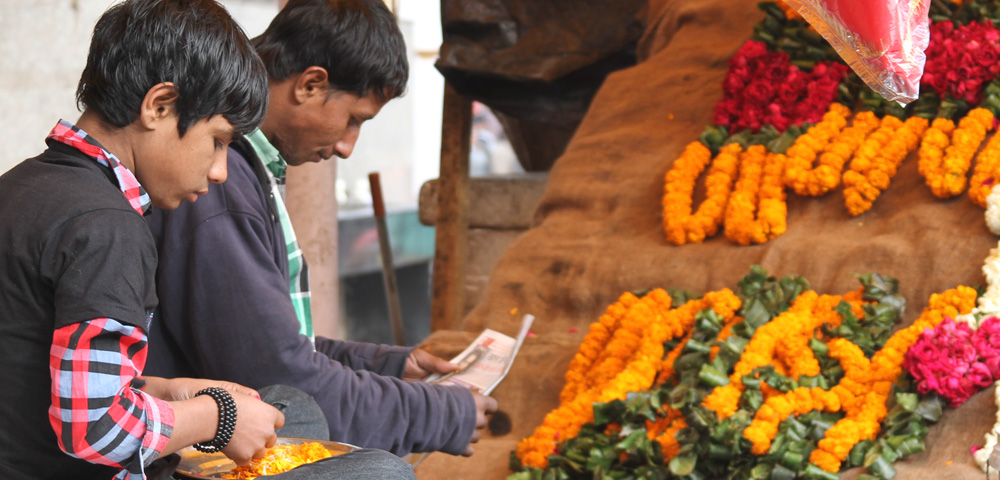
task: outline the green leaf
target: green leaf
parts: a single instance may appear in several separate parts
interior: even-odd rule
[[[774,466],[769,478],[771,480],[794,480],[796,477],[796,472],[785,467],[779,464]]]
[[[793,451],[786,451],[781,457],[781,465],[795,471],[797,471],[801,469],[806,460],[801,453]]]
[[[934,396],[923,400],[918,404],[914,412],[921,417],[931,422],[935,422],[939,421],[943,412],[943,407],[942,402],[939,397]]]
[[[924,442],[916,436],[910,435],[902,436],[890,437],[887,441],[899,454],[902,457],[908,456],[912,454],[921,452],[925,450]]]
[[[671,459],[669,463],[669,469],[672,475],[681,476],[691,474],[694,470],[697,463],[697,454],[688,454],[686,455],[678,455]]]
[[[612,400],[614,401],[603,403],[594,403],[593,407],[594,413],[594,423],[601,425],[605,425],[612,422],[620,421],[621,418],[626,409],[624,401],[618,400]]]
[[[717,387],[729,384],[728,376],[718,370],[717,368],[710,364],[703,364],[700,370],[698,377],[703,383],[712,387]]]
[[[753,467],[750,472],[750,480],[765,480],[770,478],[771,472],[773,468],[773,465],[765,463],[761,463]]]
[[[915,393],[900,392],[895,394],[896,404],[907,412],[912,412],[916,410],[919,402],[919,396]]]
[[[884,479],[891,479],[895,477],[896,472],[891,463],[881,456],[878,456],[875,460],[869,467],[869,471],[874,474],[879,476]]]
[[[838,480],[838,475],[824,470],[813,464],[808,464],[806,468],[801,475],[804,480]]]

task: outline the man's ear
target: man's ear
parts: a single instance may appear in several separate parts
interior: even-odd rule
[[[315,97],[322,96],[324,100],[330,87],[329,84],[329,75],[325,68],[317,66],[310,66],[298,75],[293,86],[293,96],[298,104],[304,103]]]
[[[163,82],[153,86],[147,92],[140,106],[139,121],[144,128],[152,130],[156,128],[160,122],[175,114],[175,108],[178,97],[175,85],[171,82]]]

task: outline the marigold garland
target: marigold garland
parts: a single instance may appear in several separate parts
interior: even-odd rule
[[[845,339],[835,338],[827,343],[829,357],[839,361],[845,373],[840,383],[827,391],[817,388],[798,388],[783,394],[771,394],[757,411],[752,422],[744,431],[743,436],[752,442],[752,453],[759,455],[767,453],[782,421],[791,415],[800,415],[816,410],[831,412],[843,411],[846,416],[828,429],[810,456],[810,461],[828,472],[837,472],[853,446],[862,440],[874,439],[887,412],[886,404],[892,385],[902,372],[904,354],[924,329],[939,324],[944,318],[971,311],[978,293],[970,287],[961,286],[941,294],[932,295],[929,305],[913,324],[891,336],[883,348],[868,359],[858,346]],[[804,306],[792,306],[798,312],[785,318],[786,322],[809,308]],[[768,349],[772,340],[768,334],[765,341],[753,347]],[[818,323],[806,321],[805,330]],[[770,322],[779,321],[783,314]],[[733,393],[729,392],[724,395],[730,398]],[[762,363],[763,359],[758,357],[757,362]],[[750,365],[743,365],[745,371]],[[766,352],[759,357],[767,357]]]
[[[741,155],[739,176],[725,212],[725,235],[732,241],[742,245],[753,243],[763,243],[784,233],[786,229],[787,206],[783,178],[785,156],[781,154],[769,153],[763,145],[755,145],[750,147]]]
[[[574,397],[581,391],[590,387],[593,383],[587,374],[591,368],[605,352],[605,346],[611,338],[611,334],[620,326],[622,320],[632,305],[640,300],[630,292],[624,292],[617,302],[608,306],[605,312],[598,321],[591,324],[588,332],[571,362],[565,375],[566,382],[560,394],[560,400],[564,401]]]
[[[861,120],[855,120],[856,128],[844,130],[851,112],[849,108],[839,103],[832,103],[822,120],[796,139],[794,143],[786,152],[786,165],[784,173],[784,183],[798,194],[806,196],[821,196],[839,184],[843,165],[867,134],[872,123],[869,119],[875,119],[874,114],[861,115]],[[812,166],[818,156],[819,161],[816,167]]]
[[[643,390],[651,387],[664,355],[664,342],[680,337],[692,328],[697,313],[709,307],[723,318],[731,318],[740,306],[740,300],[731,290],[725,289],[707,294],[700,299],[690,301],[675,309],[670,309],[671,297],[663,289],[655,289],[631,304],[620,318],[614,313],[598,322],[602,327],[593,327],[587,337],[595,344],[602,343],[606,332],[611,335],[612,340],[606,342],[605,351],[615,343],[614,338],[624,331],[619,338],[630,339],[620,344],[630,343],[633,335],[640,337],[639,346],[631,351],[623,350],[610,351],[602,364],[623,366],[611,379],[591,381],[583,375],[583,383],[577,375],[583,373],[577,370],[573,376],[575,384],[570,391],[576,391],[575,396],[564,390],[559,407],[548,413],[532,435],[518,442],[517,456],[524,466],[544,468],[548,465],[547,456],[554,451],[560,438],[572,438],[585,423],[593,420],[593,403],[624,399],[628,392]],[[592,359],[601,358],[601,352],[593,356],[593,345],[581,348],[580,353],[587,352],[571,361],[571,370],[585,369],[589,365],[597,365]],[[620,303],[627,303],[632,300],[625,294]],[[605,331],[616,324],[613,331]],[[566,377],[569,383],[569,370]]]
[[[933,294],[921,315],[911,326],[900,330],[890,337],[883,348],[874,354],[869,362],[857,347],[846,340],[835,339],[829,343],[831,358],[839,358],[846,374],[840,384],[831,389],[840,399],[842,408],[847,415],[830,428],[810,456],[810,461],[828,472],[837,472],[852,447],[861,440],[874,438],[879,431],[880,423],[887,413],[885,404],[891,391],[891,386],[903,371],[902,363],[906,352],[925,328],[932,328],[947,318],[954,318],[960,314],[970,312],[975,305],[977,294],[975,288],[960,286],[940,294]]]
[[[950,198],[960,194],[966,189],[967,173],[971,166],[972,160],[988,131],[993,130],[994,115],[986,108],[976,108],[960,121],[958,126],[949,136],[949,131],[955,126],[950,120],[936,119],[930,129],[925,133],[919,154],[918,170],[924,177],[933,194],[939,198]]]
[[[807,291],[799,295],[788,310],[757,329],[734,368],[727,385],[716,387],[703,401],[702,405],[714,411],[720,419],[727,419],[737,411],[740,396],[745,388],[742,382],[743,376],[751,374],[758,367],[773,365],[780,372],[799,374],[803,372],[814,372],[818,370],[818,363],[814,367],[815,358],[808,346],[808,341],[813,335],[815,330],[825,323],[834,326],[840,325],[841,317],[834,309],[841,300],[848,301],[855,315],[862,314],[860,292],[856,292],[843,296],[819,295],[813,291]],[[798,359],[781,353],[783,347],[795,343],[804,345],[805,349],[795,348],[795,353],[803,357]],[[816,373],[805,373],[812,376]]]
[[[921,117],[911,117],[904,122],[888,114],[883,118],[881,127],[869,136],[859,148],[852,159],[850,169],[843,174],[845,206],[852,216],[856,216],[867,211],[878,197],[889,185],[899,166],[909,153],[917,147],[921,137],[928,125],[928,121]]]
[[[668,240],[676,245],[692,242],[697,243],[715,234],[723,220],[723,216],[739,166],[738,156],[742,150],[741,145],[734,143],[724,146],[713,160],[707,147],[698,142],[692,142],[674,163],[665,178],[663,204],[663,224]],[[692,215],[694,189],[700,175],[711,162],[705,182],[706,188],[706,198]]]
[[[968,196],[976,204],[985,208],[987,205],[987,197],[995,186],[1000,182],[1000,135],[994,134],[983,149],[976,158],[976,162],[970,182]]]

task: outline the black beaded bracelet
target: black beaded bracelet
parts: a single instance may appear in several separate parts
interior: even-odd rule
[[[218,424],[215,437],[210,442],[194,444],[194,448],[205,453],[212,453],[220,451],[227,446],[231,439],[235,428],[237,417],[237,411],[235,402],[229,392],[221,388],[215,387],[204,389],[196,393],[195,396],[208,395],[212,397],[218,405],[219,413]]]

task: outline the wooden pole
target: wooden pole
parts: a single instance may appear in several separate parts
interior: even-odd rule
[[[471,101],[458,93],[446,82],[444,95],[441,158],[437,210],[437,220],[435,224],[435,255],[433,263],[431,322],[432,331],[457,329],[461,326],[464,297],[464,276],[467,254],[469,159],[471,127]]]
[[[397,280],[396,279],[393,257],[385,216],[385,210],[378,172],[371,172],[369,176],[370,187],[373,203],[374,213],[381,253],[383,276],[390,319],[396,345],[402,346],[406,345],[405,332],[402,319]]]

